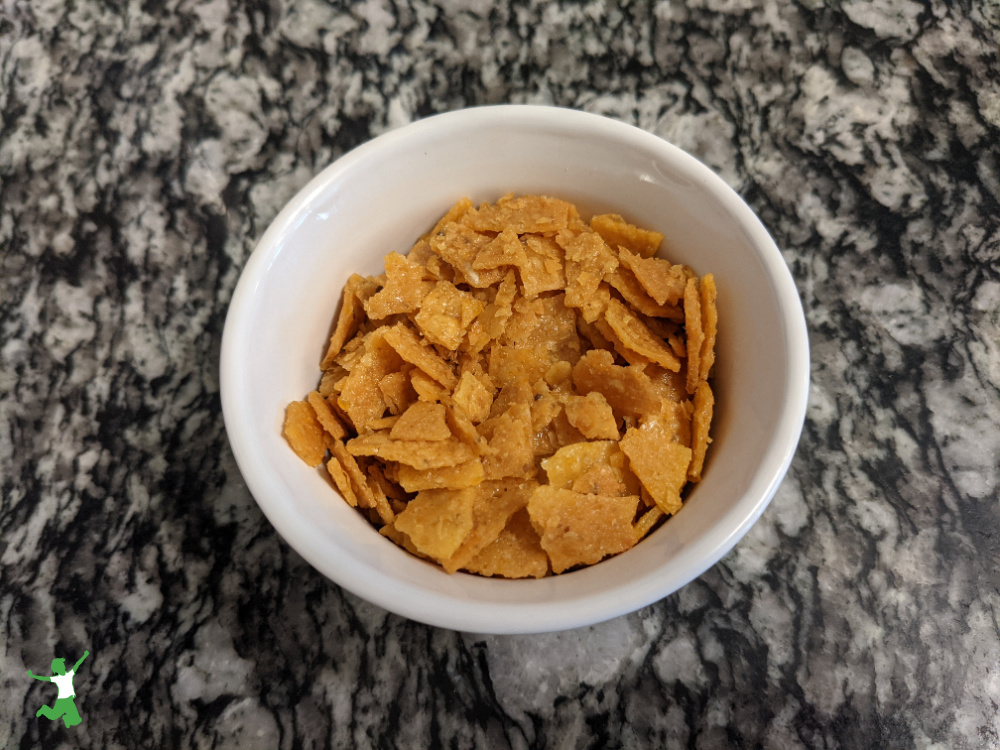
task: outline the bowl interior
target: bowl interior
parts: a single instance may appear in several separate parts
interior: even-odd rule
[[[394,612],[435,625],[484,632],[537,632],[597,622],[637,608],[666,595],[706,570],[740,538],[767,504],[789,463],[802,424],[808,368],[803,319],[791,278],[770,238],[745,204],[705,167],[662,140],[626,125],[582,113],[534,107],[496,107],[441,115],[390,133],[350,153],[319,175],[286,207],[262,239],[241,277],[226,323],[222,375],[225,418],[234,452],[252,493],[275,527],[300,554],[335,582]],[[715,379],[717,409],[703,481],[691,492],[683,510],[633,550],[587,569],[539,581],[505,581],[447,574],[406,554],[382,537],[289,449],[280,434],[285,406],[316,387],[322,356],[344,283],[351,273],[378,274],[388,251],[404,252],[460,197],[491,201],[508,192],[547,194],[576,202],[583,216],[610,211],[666,235],[662,256],[716,276],[720,322]]]

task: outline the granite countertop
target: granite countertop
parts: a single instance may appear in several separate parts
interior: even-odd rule
[[[0,747],[385,747],[996,748],[1000,738],[1000,5],[988,2],[704,0],[616,5],[418,1],[234,0],[3,0],[0,14]],[[500,637],[450,632],[407,621],[357,599],[316,573],[278,537],[250,497],[227,444],[218,394],[219,345],[228,300],[251,249],[281,206],[325,164],[374,135],[435,112],[499,101],[575,107],[635,124],[695,153],[746,198],[772,232],[793,273],[808,317],[813,363],[809,415],[791,472],[757,525],[720,563],[677,593],[641,611],[594,627],[536,636]],[[73,661],[91,652],[75,679],[80,726],[34,718],[55,691],[26,677],[26,669],[46,675],[55,655]]]

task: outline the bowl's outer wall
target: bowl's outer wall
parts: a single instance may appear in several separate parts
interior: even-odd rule
[[[348,154],[322,172],[289,203],[262,238],[240,278],[225,325],[221,375],[225,421],[234,453],[252,494],[281,535],[315,567],[342,586],[398,614],[443,627],[480,632],[538,632],[590,624],[631,611],[669,594],[710,567],[743,536],[768,503],[791,461],[803,421],[808,387],[808,345],[798,294],[778,250],[749,208],[715,175],[691,157],[648,133],[601,117],[555,108],[506,106],[461,111],[424,120],[381,137]],[[712,444],[702,482],[691,493],[682,511],[632,551],[583,570],[543,580],[515,582],[446,574],[389,544],[337,495],[320,473],[305,466],[288,448],[280,433],[285,406],[317,386],[319,361],[348,275],[380,273],[385,253],[404,252],[460,197],[491,201],[507,192],[547,194],[576,202],[583,216],[611,211],[667,236],[660,255],[716,276],[720,322],[714,387],[717,403]]]

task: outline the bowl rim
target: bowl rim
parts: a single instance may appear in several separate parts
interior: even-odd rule
[[[631,612],[673,593],[708,570],[746,534],[767,507],[791,464],[804,424],[809,389],[810,367],[808,335],[803,309],[792,275],[773,239],[743,199],[711,169],[686,152],[655,135],[632,125],[583,111],[540,105],[489,105],[433,115],[381,135],[349,151],[319,172],[284,206],[262,235],[241,273],[229,305],[223,332],[220,362],[220,389],[224,421],[234,457],[251,494],[274,528],[299,555],[336,584],[385,609],[423,623],[455,630],[498,634],[539,633],[591,625]],[[691,545],[692,563],[664,585],[648,575],[638,578],[620,598],[599,592],[554,607],[532,603],[472,603],[448,594],[419,590],[417,596],[399,596],[410,587],[387,578],[379,587],[349,575],[328,556],[316,555],[312,531],[281,511],[281,501],[273,498],[267,473],[253,458],[250,418],[238,407],[246,393],[239,380],[239,348],[246,334],[243,325],[258,287],[284,237],[332,184],[386,147],[415,142],[431,134],[435,137],[487,126],[502,125],[562,130],[619,141],[623,144],[659,151],[698,175],[699,182],[734,216],[759,254],[777,298],[784,329],[784,346],[788,364],[788,389],[773,438],[754,475],[765,478],[764,486],[756,490],[756,499],[735,524],[725,528],[715,528]],[[529,584],[533,581],[508,581],[508,585]]]

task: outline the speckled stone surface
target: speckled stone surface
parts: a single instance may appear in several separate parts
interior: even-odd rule
[[[199,748],[439,747],[996,748],[1000,739],[1000,4],[983,2],[850,1],[598,3],[240,0],[0,0],[0,747]],[[736,549],[694,583],[642,611],[589,629],[537,636],[489,637],[439,630],[398,618],[347,594],[315,572],[274,533],[245,488],[226,441],[218,394],[218,347],[228,300],[254,243],[285,201],[325,164],[372,136],[433,112],[499,101],[545,103],[584,109],[636,124],[692,152],[720,173],[764,219],[792,269],[807,312],[813,359],[811,402],[800,450],[771,507]],[[75,680],[82,725],[69,728],[34,716],[56,689],[27,677],[61,655],[71,662],[91,651]]]

